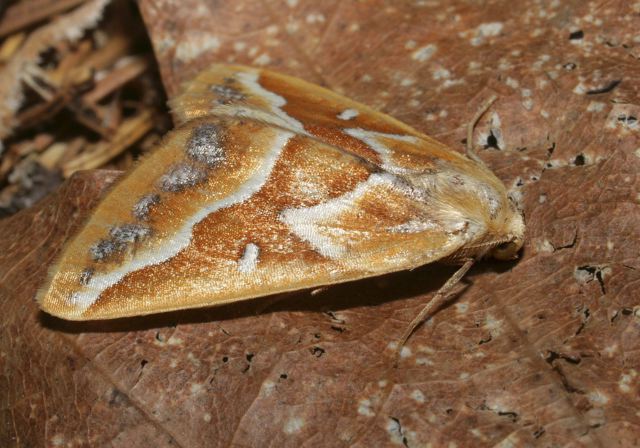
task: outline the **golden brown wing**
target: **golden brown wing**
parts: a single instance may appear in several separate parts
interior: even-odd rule
[[[421,172],[435,167],[440,160],[466,165],[468,160],[439,142],[393,118],[329,90],[303,80],[267,70],[260,70],[242,66],[218,64],[205,70],[184,86],[183,93],[170,102],[177,121],[182,123],[197,117],[215,115],[248,117],[288,129],[296,133],[309,135],[353,153],[389,171],[405,172],[409,170]]]
[[[423,205],[411,197],[412,190],[397,176],[377,170],[357,157],[316,140],[252,120],[205,118],[191,121],[167,136],[161,146],[113,188],[93,213],[85,226],[63,251],[38,299],[44,311],[69,319],[102,319],[218,304],[290,290],[328,284],[414,267],[445,256],[463,244],[460,238],[449,234],[430,220]]]
[[[202,73],[173,104],[180,125],[109,192],[77,235],[67,244],[37,298],[45,312],[69,319],[104,319],[226,303],[286,291],[324,285],[411,268],[459,253],[472,253],[478,246],[508,240],[513,225],[503,185],[487,170],[394,119],[321,88],[290,77],[243,67],[218,65]]]

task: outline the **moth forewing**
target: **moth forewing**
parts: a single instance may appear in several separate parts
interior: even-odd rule
[[[215,65],[198,76],[172,104],[180,125],[110,191],[92,213],[77,235],[67,243],[37,298],[44,311],[70,320],[105,319],[221,304],[293,290],[332,284],[412,268],[438,260],[473,257],[497,244],[521,245],[524,228],[521,217],[508,199],[505,187],[488,169],[394,119],[320,87],[276,73],[237,66]]]

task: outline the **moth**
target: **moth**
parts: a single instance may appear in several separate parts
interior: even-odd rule
[[[43,311],[70,320],[107,319],[215,305],[411,269],[437,260],[464,265],[448,283],[449,289],[478,257],[514,258],[524,241],[524,219],[499,179],[472,153],[470,159],[395,119],[321,87],[282,74],[240,66],[214,65],[190,81],[170,104],[178,126],[107,193],[78,233],[67,243],[36,298]]]

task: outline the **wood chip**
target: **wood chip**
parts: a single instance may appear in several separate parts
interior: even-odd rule
[[[66,163],[62,168],[64,177],[68,178],[75,172],[81,170],[97,168],[103,165],[121,153],[126,149],[145,135],[153,127],[152,115],[150,111],[144,110],[137,116],[124,120],[110,142],[99,142],[93,149],[82,154],[78,157]]]

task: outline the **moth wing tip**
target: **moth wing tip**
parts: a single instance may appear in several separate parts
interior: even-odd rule
[[[79,321],[86,320],[81,310],[71,304],[68,300],[56,299],[52,293],[50,285],[46,285],[37,289],[34,299],[41,311],[56,318],[73,321]]]

